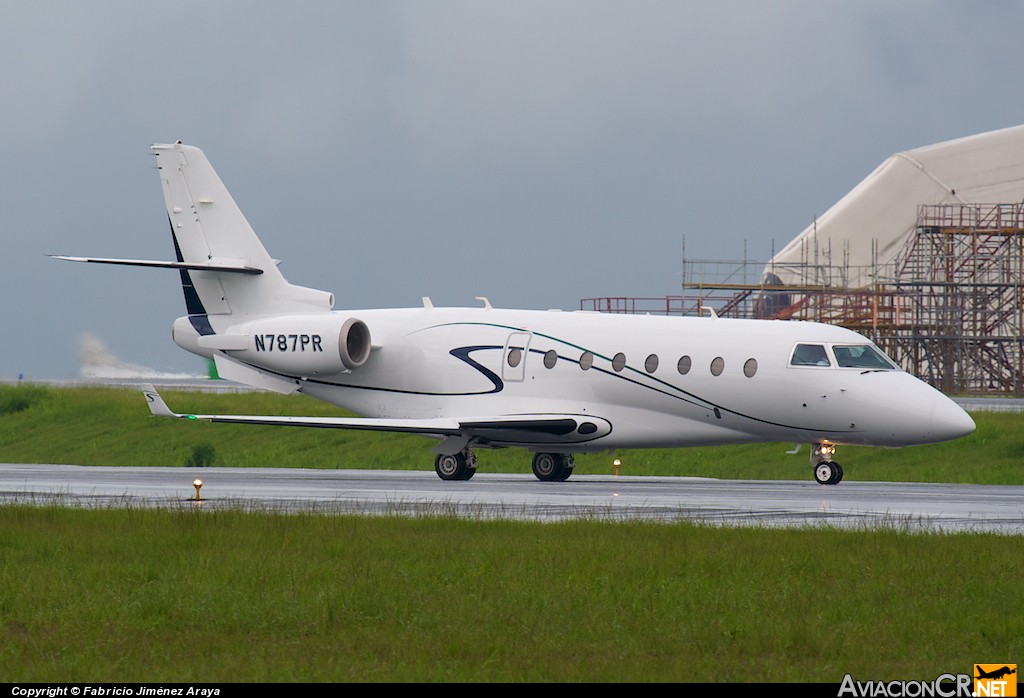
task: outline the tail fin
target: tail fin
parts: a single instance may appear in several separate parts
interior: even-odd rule
[[[333,294],[287,283],[201,149],[178,142],[151,146],[156,156],[178,264],[188,315],[258,315],[282,312],[325,312],[333,308]]]

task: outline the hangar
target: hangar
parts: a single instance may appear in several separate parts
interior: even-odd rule
[[[767,261],[687,260],[684,251],[682,295],[662,298],[582,298],[581,308],[609,312],[655,312],[693,314],[711,306],[721,316],[811,320],[844,326],[869,336],[910,372],[947,393],[1024,395],[1024,124],[892,154],[839,201]]]

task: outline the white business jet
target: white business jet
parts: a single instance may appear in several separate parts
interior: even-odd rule
[[[443,480],[467,480],[477,472],[476,448],[521,447],[533,452],[532,471],[542,481],[565,481],[573,471],[573,454],[608,450],[763,442],[809,443],[814,479],[824,485],[835,485],[844,477],[842,467],[832,459],[837,444],[896,447],[946,441],[970,434],[976,427],[970,416],[943,394],[905,372],[865,337],[843,328],[807,322],[654,316],[500,309],[481,296],[478,307],[440,308],[424,297],[422,307],[334,311],[334,294],[293,285],[287,282],[200,149],[181,143],[154,145],[177,261],[162,261],[59,256],[74,261],[179,269],[188,314],[173,323],[173,340],[182,348],[213,361],[222,378],[266,390],[310,395],[364,416],[331,418],[180,414],[171,411],[154,389],[144,391],[155,415],[222,422],[416,433],[436,439],[435,471]]]

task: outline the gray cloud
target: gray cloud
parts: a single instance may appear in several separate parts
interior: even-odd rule
[[[702,258],[768,257],[895,151],[1020,123],[1024,98],[1016,88],[1018,31],[1024,8],[1015,3],[750,1],[702,2],[198,2],[155,3],[93,2],[6,3],[0,10],[1,141],[6,160],[0,179],[5,207],[2,286],[5,324],[17,330],[3,355],[0,376],[64,377],[76,373],[78,334],[92,330],[125,360],[166,370],[191,371],[196,360],[170,343],[167,327],[184,310],[174,274],[62,264],[44,258],[44,252],[163,258],[171,254],[160,190],[147,147],[152,142],[182,139],[203,147],[290,281],[334,291],[343,307],[413,305],[428,294],[439,304],[473,304],[475,295],[488,295],[496,305],[575,308],[581,296],[677,294],[684,236],[687,256]]]

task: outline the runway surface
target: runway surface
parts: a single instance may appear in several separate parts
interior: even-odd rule
[[[212,510],[234,508],[254,511],[344,513],[371,515],[448,515],[481,519],[501,518],[548,521],[581,518],[633,521],[690,521],[709,524],[771,527],[826,526],[841,528],[889,528],[943,532],[995,532],[1012,535],[1024,535],[1024,487],[847,481],[835,486],[822,486],[812,481],[742,481],[684,478],[574,475],[565,483],[543,483],[528,474],[490,474],[483,471],[467,482],[443,482],[431,471],[399,471],[91,466],[0,464],[0,501],[90,507],[156,507]],[[193,481],[198,477],[204,481],[197,501]]]

